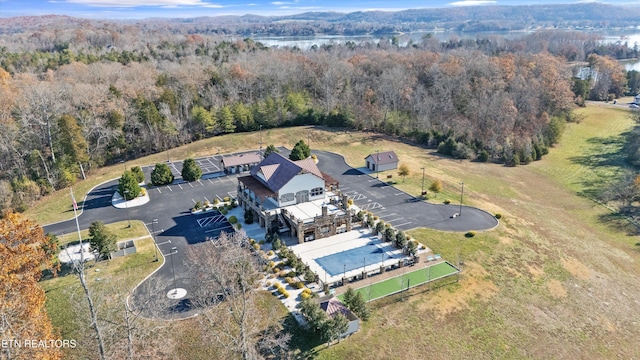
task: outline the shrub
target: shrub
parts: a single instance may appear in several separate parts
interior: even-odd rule
[[[266,283],[266,287],[271,287],[272,286],[272,282],[271,281],[267,281]]]
[[[303,282],[296,282],[295,285],[296,288],[299,289],[303,289],[305,285],[304,284]]]
[[[303,293],[311,294],[312,292],[312,290],[308,288],[305,288],[303,291]]]
[[[275,266],[275,262],[273,261],[269,261],[268,266],[270,267],[268,268],[273,268]]]
[[[260,244],[256,243],[254,245],[253,243],[253,247],[255,250],[259,250],[260,248]],[[238,225],[240,225],[239,223]]]
[[[466,237],[470,238],[475,236],[476,235],[476,231],[470,231],[466,233],[465,232],[465,237]]]
[[[221,211],[220,209],[221,214],[225,215],[229,213],[228,212],[224,207]]]
[[[238,221],[236,216],[230,216],[229,219],[228,219],[231,224],[236,224]]]
[[[230,204],[227,204],[226,207],[227,210],[232,210],[233,208],[234,207]]]
[[[380,220],[379,219],[379,217],[377,216],[373,216],[373,220],[376,221]]]
[[[140,196],[146,196],[147,194],[147,192],[145,188],[141,188]]]
[[[283,294],[283,295],[285,298],[289,298],[290,296],[290,294],[289,293],[285,291]]]
[[[231,203],[232,208],[236,208],[238,205],[237,201],[234,199],[233,199]]]
[[[274,255],[274,251],[273,250],[269,250],[267,253],[267,256],[272,256]]]
[[[278,287],[278,292],[282,294],[286,293],[287,291],[282,287]]]
[[[348,206],[352,206],[354,203],[353,199],[349,198],[347,202]]]
[[[447,199],[448,200],[444,200],[444,204],[450,204],[451,202],[451,201]]]
[[[280,271],[280,269],[276,267],[275,268],[274,266],[273,271],[274,274],[278,274]]]
[[[496,213],[495,216],[496,219],[500,219],[502,218],[502,214],[500,213]]]
[[[390,228],[391,226],[391,224],[390,223],[386,223],[385,226],[386,228]]]
[[[244,222],[247,224],[252,224],[254,220],[253,216],[254,216],[252,210],[246,210],[244,214]]]
[[[213,204],[216,205],[220,203],[218,202],[220,202],[218,198],[214,198]]]
[[[127,170],[123,174],[121,178],[119,179],[118,190],[121,196],[125,197],[127,201],[128,200],[134,199],[138,197],[141,192],[141,188],[138,183],[134,175],[131,171]]]
[[[303,291],[300,295],[301,298],[304,299],[309,299],[311,296],[312,295],[304,292]]]
[[[230,197],[227,196],[223,198],[224,203],[225,202],[229,202],[230,201]]]
[[[210,203],[208,200],[205,200],[203,204],[205,208],[206,207],[209,207]]]
[[[265,241],[264,240],[260,240],[258,243],[261,245],[265,244]]]
[[[202,207],[202,203],[199,201],[198,200],[195,204],[194,208],[197,210],[201,209]]]
[[[290,276],[287,276],[287,278],[286,276],[284,280],[286,280],[284,281],[291,285],[292,284],[295,282]]]

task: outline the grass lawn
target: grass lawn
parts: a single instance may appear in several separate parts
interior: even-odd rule
[[[579,111],[585,116],[582,122],[568,125],[561,141],[543,160],[512,168],[499,165],[453,160],[387,137],[358,132],[326,131],[304,127],[263,131],[263,143],[290,147],[311,132],[311,148],[334,151],[343,155],[353,167],[364,166],[364,156],[377,150],[394,150],[412,172],[406,179],[398,178],[397,172],[390,172],[398,187],[412,194],[420,194],[422,178],[421,166],[425,168],[425,189],[436,178],[444,183],[443,193],[430,195],[430,201],[458,200],[461,180],[465,183],[465,203],[503,215],[498,228],[466,239],[463,234],[414,229],[408,234],[455,264],[463,263],[459,282],[426,292],[424,286],[411,289],[408,297],[389,296],[371,303],[372,315],[359,332],[339,344],[325,348],[296,335],[292,342],[302,358],[334,359],[465,358],[481,359],[618,358],[640,358],[640,328],[634,315],[640,313],[640,283],[636,280],[640,270],[640,250],[635,236],[629,236],[629,226],[607,220],[612,212],[591,200],[592,195],[624,167],[619,151],[627,133],[634,125],[620,108],[590,105]],[[204,140],[170,152],[171,158],[230,152],[258,142],[258,133],[231,135]],[[42,223],[69,218],[70,204],[68,190],[50,197],[27,214]],[[178,344],[184,350],[203,347],[195,330],[185,322],[166,326],[173,335],[165,339],[167,344]],[[96,171],[88,185],[77,184],[76,197],[103,179],[115,178],[121,174],[122,165]],[[88,333],[88,327],[76,329],[60,314],[54,323],[80,333]],[[140,165],[166,160],[165,152],[126,165]],[[73,284],[66,276],[48,290],[56,292]],[[122,276],[142,277],[143,271],[121,271]],[[71,321],[73,311],[67,311]],[[48,303],[48,307],[61,306]]]
[[[120,241],[137,238],[145,236],[149,236],[149,233],[143,222],[134,220],[130,221],[131,227],[128,226],[129,222],[128,221],[124,221],[107,224],[104,225],[109,231],[116,235],[116,238]],[[74,232],[58,236],[59,246],[64,246],[70,243],[74,243],[78,241],[78,236],[77,232]],[[83,242],[89,241],[89,230],[87,229],[81,230],[81,235]]]
[[[456,268],[445,262],[442,262],[422,269],[411,271],[393,278],[388,279],[362,288],[355,289],[356,292],[362,293],[366,301],[372,301],[398,292],[405,289],[410,288],[454,274],[458,272]],[[343,293],[337,297],[343,301]]]
[[[160,262],[154,262],[154,247],[151,237],[136,241],[137,253],[107,261],[103,261],[96,263],[90,262],[86,271],[87,280],[93,295],[100,319],[122,324],[124,309],[124,301],[130,290],[145,277],[159,266]],[[65,359],[82,359],[93,358],[96,352],[97,346],[92,337],[94,333],[90,325],[87,304],[77,277],[73,272],[63,270],[59,277],[45,277],[39,282],[46,293],[46,308],[54,326],[58,331],[61,339],[75,339],[78,343],[77,349],[65,349]],[[105,332],[106,340],[110,343],[124,340],[115,338],[115,332]]]

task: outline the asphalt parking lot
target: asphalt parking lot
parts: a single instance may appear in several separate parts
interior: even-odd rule
[[[82,203],[82,213],[78,218],[81,228],[88,228],[91,222],[98,220],[108,223],[130,219],[142,220],[154,235],[159,250],[164,256],[166,263],[134,292],[133,303],[144,303],[150,296],[149,284],[156,284],[152,293],[160,299],[165,299],[168,291],[174,288],[174,267],[176,287],[186,289],[188,295],[197,286],[188,274],[185,251],[192,245],[217,236],[221,231],[230,230],[230,224],[216,212],[193,214],[189,211],[197,201],[211,201],[236,196],[238,175],[226,175],[221,169],[221,158],[235,154],[224,154],[195,159],[203,170],[203,178],[193,182],[185,182],[180,175],[183,161],[167,162],[177,178],[171,185],[148,188],[150,202],[141,206],[123,209],[117,209],[111,205],[111,199],[117,188],[117,179],[100,185],[91,191]],[[460,211],[459,205],[429,204],[386,184],[382,181],[348,166],[342,156],[328,152],[314,151],[318,156],[320,169],[339,181],[341,190],[355,201],[360,208],[371,211],[401,231],[419,227],[425,227],[449,231],[487,230],[497,225],[497,220],[490,214],[478,209],[464,206],[460,217],[450,218],[453,214]],[[194,314],[196,310],[190,308],[186,300],[170,306],[166,313],[172,318],[188,317]],[[45,232],[60,234],[75,231],[75,220],[44,226]],[[142,167],[148,182],[154,165]],[[280,149],[282,155],[287,156],[288,150]]]

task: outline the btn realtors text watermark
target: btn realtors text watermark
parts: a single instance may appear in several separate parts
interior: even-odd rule
[[[69,348],[71,349],[76,348],[77,344],[76,340],[72,339],[71,340],[67,339],[62,340],[60,339],[45,339],[47,340],[39,339],[2,339],[0,342],[0,349],[7,349],[11,348],[18,349],[42,349]]]

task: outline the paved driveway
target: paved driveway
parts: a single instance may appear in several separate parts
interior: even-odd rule
[[[177,178],[173,184],[149,189],[150,202],[141,206],[125,209],[116,209],[111,204],[111,198],[117,187],[117,179],[102,184],[90,192],[82,205],[84,211],[79,217],[80,228],[88,228],[91,222],[98,220],[108,223],[130,219],[142,220],[150,230],[155,230],[155,240],[166,261],[160,269],[136,289],[133,296],[134,305],[144,303],[152,296],[165,305],[166,293],[173,288],[174,267],[177,287],[186,289],[188,295],[195,287],[185,265],[185,251],[191,245],[216,236],[226,225],[214,214],[193,215],[189,211],[197,201],[221,199],[227,196],[235,197],[237,188],[237,175],[226,175],[220,171],[221,154],[196,160],[203,168],[203,178],[194,182],[185,182],[180,178],[181,162],[169,163]],[[425,227],[449,231],[487,230],[497,225],[497,220],[491,215],[479,209],[463,206],[461,216],[452,220],[451,215],[460,211],[458,205],[431,204],[421,201],[385,183],[348,166],[341,155],[325,152],[313,151],[319,158],[319,168],[339,181],[341,189],[352,198],[358,206],[371,211],[398,229],[406,230],[418,227]],[[186,317],[194,314],[195,310],[189,307],[188,299],[164,309],[166,316],[172,318]],[[75,220],[45,226],[44,230],[58,235],[75,231]],[[144,166],[143,170],[148,180],[153,166]],[[281,153],[287,157],[288,151],[281,148]],[[152,225],[154,218],[158,222]]]
[[[498,223],[494,216],[482,210],[473,207],[463,206],[461,212],[459,205],[432,204],[418,199],[376,178],[376,174],[367,175],[347,165],[341,155],[320,151],[314,151],[319,160],[318,167],[339,181],[341,190],[351,198],[353,198],[356,205],[377,215],[385,221],[391,223],[393,227],[402,230],[424,227],[447,231],[453,231],[486,230],[495,227]],[[455,218],[450,217],[456,212],[462,215]]]

